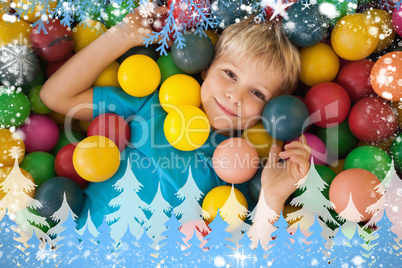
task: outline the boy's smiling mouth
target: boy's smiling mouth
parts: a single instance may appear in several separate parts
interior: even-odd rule
[[[220,104],[214,97],[214,101],[215,100],[217,105],[226,115],[234,117],[239,117],[239,116],[228,109]]]

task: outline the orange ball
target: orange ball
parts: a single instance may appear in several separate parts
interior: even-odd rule
[[[229,138],[218,145],[214,152],[212,162],[213,167],[217,175],[223,180],[227,182],[236,184],[245,182],[251,179],[257,171],[259,164],[259,159],[257,150],[247,140],[240,138]]]
[[[393,27],[392,21],[392,17],[391,13],[381,9],[373,9],[371,10],[367,10],[363,12],[363,14],[367,14],[379,27],[379,42],[376,49],[375,49],[374,53],[377,53],[382,51],[389,47],[393,42],[396,36],[396,33]]]
[[[337,175],[330,185],[329,193],[329,197],[334,206],[334,210],[342,217],[348,220],[358,222],[369,220],[374,214],[368,212],[369,207],[376,204],[382,196],[380,193],[382,189],[381,181],[372,173],[366,170],[355,168],[343,171]]]
[[[384,99],[394,101],[402,101],[402,51],[395,51],[386,54],[377,60],[372,69],[370,74],[370,78],[371,84],[374,90],[378,95]]]

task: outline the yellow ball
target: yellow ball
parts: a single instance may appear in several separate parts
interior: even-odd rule
[[[236,204],[230,205],[231,204],[226,204],[230,206],[230,210],[228,211],[226,206],[226,211],[222,209],[230,196],[232,187],[227,185],[214,187],[204,198],[203,203],[202,201],[203,216],[206,222],[211,223],[217,215],[218,208],[222,219],[226,221],[230,226],[225,230],[230,232],[238,228],[246,218],[248,216],[243,214],[244,211]],[[248,209],[248,204],[245,197],[238,189],[234,188],[234,193],[237,200],[241,205]],[[228,213],[233,214],[230,216],[236,215],[237,217],[229,219],[222,216]]]
[[[282,147],[283,145],[283,141],[277,140],[270,136],[266,131],[261,121],[254,126],[245,130],[242,135],[241,137],[244,139],[249,141],[256,149],[259,157],[264,164],[268,157],[270,148],[273,143],[275,143]]]
[[[17,132],[13,132],[8,129],[4,128],[0,130],[0,167],[10,166],[14,165],[15,157],[17,157],[19,165],[21,163],[25,155],[25,146],[22,138]],[[1,188],[0,191],[1,193]]]
[[[118,148],[112,140],[103,136],[90,136],[79,142],[73,154],[73,164],[75,169],[80,176],[86,180],[92,182],[101,182],[106,180],[113,176],[118,170],[120,163],[120,153]]]
[[[377,53],[382,51],[389,47],[393,42],[396,36],[396,32],[393,27],[392,18],[392,14],[384,10],[378,9],[373,9],[371,10],[367,10],[362,13],[367,15],[376,23],[379,28],[379,42],[376,49],[375,49],[374,53]]]
[[[100,36],[107,30],[106,26],[101,23],[97,21],[92,20],[88,20],[75,26],[73,30],[73,37],[75,44],[74,51],[77,52],[81,50],[95,40]]]
[[[345,160],[346,159],[340,159],[335,161],[329,165],[330,169],[334,171],[337,175],[344,170],[343,168]]]
[[[124,91],[130,95],[137,97],[143,97],[147,96],[151,94],[156,90],[159,85],[161,78],[161,73],[159,67],[155,61],[151,58],[147,56],[143,55],[134,55],[125,59],[120,66],[118,73],[118,81],[121,87]]]
[[[102,72],[97,78],[94,83],[94,86],[103,87],[109,86],[118,87],[120,86],[117,77],[118,70],[120,66],[118,62],[114,61],[102,71]]]
[[[86,133],[88,130],[89,126],[91,123],[91,121],[89,121],[79,120],[79,125]]]
[[[339,57],[329,45],[322,43],[318,43],[312,46],[303,48],[300,51],[301,66],[302,68],[299,77],[300,81],[309,86],[313,86],[325,82],[331,82],[336,76],[339,70],[340,63],[339,62]]]
[[[174,107],[174,110],[167,115],[164,122],[164,131],[167,141],[178,150],[187,151],[195,150],[204,144],[208,138],[210,131],[210,125],[205,113],[195,106],[186,105]]]
[[[25,20],[32,23],[38,20],[41,16],[44,11],[48,16],[57,6],[57,0],[54,0],[50,2],[50,12],[49,10],[43,11],[44,5],[37,4],[34,9],[34,10],[24,13],[22,17]],[[22,0],[18,0],[17,2],[16,0],[16,5],[18,8],[22,8],[24,4],[25,5],[29,5],[33,3],[35,1]]]
[[[374,52],[379,42],[379,28],[369,16],[359,13],[344,16],[337,22],[332,31],[331,36],[331,43],[334,50],[338,55],[344,59],[352,61],[357,61],[365,58]]]
[[[217,42],[219,38],[219,36],[215,31],[211,30],[206,30],[205,32],[208,37],[209,37],[213,44],[215,47],[215,45]]]
[[[172,106],[175,107],[181,105],[192,105],[198,107],[201,105],[201,97],[200,92],[201,88],[198,82],[192,77],[188,75],[182,74],[177,74],[172,76],[165,80],[160,89],[159,98],[161,104],[163,109],[168,113],[173,111]]]
[[[16,43],[29,46],[30,48],[30,36],[31,28],[30,26],[31,24],[23,20],[18,20],[12,23],[4,21],[0,21],[0,46],[3,46],[10,43]]]
[[[11,0],[9,0],[5,2],[0,2],[0,21],[2,20],[2,16],[7,13],[8,15],[10,8],[10,4]]]

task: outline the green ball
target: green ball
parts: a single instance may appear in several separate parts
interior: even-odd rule
[[[20,165],[20,169],[21,167],[31,174],[36,184],[39,188],[46,180],[57,176],[56,172],[54,167],[55,157],[49,153],[45,152],[37,151],[38,152],[33,152],[26,155]]]
[[[400,133],[394,140],[392,144],[390,149],[390,153],[394,161],[395,168],[399,171],[402,172],[402,133]]]
[[[122,21],[125,16],[129,13],[129,6],[127,2],[128,1],[122,1],[120,6],[119,4],[114,2],[110,2],[106,7],[106,11],[105,9],[106,15],[104,19],[107,28],[110,28]],[[138,3],[134,2],[134,6],[138,8]]]
[[[88,20],[92,20],[99,21],[102,17],[103,14],[105,14],[106,5],[105,5],[104,1],[88,1],[88,2],[80,0],[75,0],[77,1],[73,1],[75,5],[75,7],[81,11],[84,11],[85,17],[86,18],[79,18],[79,16],[78,12],[74,12],[74,19],[76,22],[80,22]],[[90,4],[85,4],[88,3]]]
[[[173,60],[170,51],[167,55],[163,55],[158,58],[157,63],[160,69],[161,73],[161,80],[160,85],[162,85],[165,80],[171,76],[172,76],[176,74],[186,74],[176,66]]]
[[[348,14],[352,14],[356,13],[356,11],[358,4],[358,0],[341,1],[337,0],[316,0],[319,5],[319,10],[330,19],[330,23],[331,25],[335,25],[339,19],[343,17]]]
[[[366,170],[372,173],[377,176],[377,177],[381,182],[385,178],[387,174],[390,169],[392,161],[390,156],[383,150],[377,147],[373,146],[363,146],[355,149],[349,153],[345,160],[344,165],[344,170],[355,168],[358,168]]]
[[[45,70],[46,69],[42,66],[40,66],[40,70],[38,75],[35,80],[31,83],[25,86],[23,86],[21,87],[23,91],[23,92],[27,93],[28,92],[36,86],[41,85],[42,85],[46,82],[47,78]]]
[[[18,127],[24,124],[24,123],[29,116],[31,111],[31,106],[28,97],[24,93],[19,90],[14,90],[13,87],[9,88],[8,87],[0,86],[0,128]]]
[[[60,149],[61,149],[66,145],[68,144],[82,141],[86,136],[83,134],[75,130],[71,130],[71,131],[72,132],[68,133],[64,130],[62,130],[60,134],[59,139],[55,147],[52,149],[51,154],[54,154],[52,155],[56,156]],[[73,137],[71,138],[69,138],[67,134],[70,134],[68,135]]]
[[[34,86],[28,93],[28,98],[30,102],[31,108],[32,111],[37,114],[47,114],[51,112],[52,110],[50,109],[44,104],[39,95],[42,85],[37,85],[39,86]]]
[[[327,148],[328,154],[332,156],[336,156],[338,158],[342,158],[354,149],[357,145],[359,141],[353,134],[350,129],[348,124],[348,120],[344,120],[340,125],[334,127],[328,128],[315,127],[314,132],[325,144]]]

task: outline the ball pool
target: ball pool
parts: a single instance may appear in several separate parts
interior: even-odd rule
[[[394,163],[396,169],[401,172],[402,170],[402,133],[398,135],[393,142],[390,149],[390,153],[393,159]]]
[[[311,149],[311,157],[314,161],[314,164],[323,165],[325,165],[327,161],[328,155],[327,149],[325,143],[317,136],[311,133],[305,133],[304,135],[306,139],[307,143],[307,144]],[[289,144],[293,141],[298,141],[300,137],[293,139],[286,142],[285,144]]]
[[[199,24],[201,20],[201,15],[200,17],[197,13],[197,16],[192,16],[193,12],[195,12],[194,7],[190,7],[186,6],[186,8],[183,8],[181,2],[171,1],[173,0],[167,0],[167,6],[170,7],[174,4],[173,15],[175,21],[179,26],[188,28],[197,26]],[[194,0],[194,4],[196,4],[201,12],[202,12],[204,16],[208,16],[208,14],[210,11],[210,0]]]
[[[144,97],[151,94],[156,90],[159,85],[161,77],[160,71],[158,66],[154,60],[147,56],[138,54],[129,57],[122,62],[119,68],[118,73],[118,81],[122,89],[128,94],[137,97]]]
[[[30,38],[31,24],[23,20],[18,20],[14,22],[12,22],[0,20],[0,44],[5,45],[16,42],[19,44],[23,44],[24,40],[29,40]]]
[[[257,151],[249,142],[241,138],[230,138],[221,142],[216,148],[213,154],[212,161],[212,165],[216,174],[223,180],[229,183],[239,184],[250,180],[256,173],[260,163]]]
[[[46,66],[46,75],[48,79],[51,75],[52,75],[66,62],[75,54],[71,53],[70,53],[63,59],[59,61],[55,62],[48,62]]]
[[[39,30],[39,26],[38,25],[33,28],[30,35],[30,39],[32,48],[37,55],[44,60],[53,62],[58,61],[64,59],[67,55],[73,51],[74,47],[73,32],[66,27],[62,25],[58,19],[52,19],[47,23],[45,23],[46,34],[43,29]]]
[[[30,90],[36,86],[43,85],[46,81],[47,78],[46,75],[45,67],[41,64],[40,63],[40,68],[38,76],[37,76],[33,82],[27,85],[21,86],[22,91],[25,93],[29,92]]]
[[[335,177],[330,186],[329,192],[330,200],[334,205],[334,209],[339,215],[348,220],[358,222],[366,221],[373,217],[371,213],[366,212],[367,208],[380,200],[381,196],[378,187],[382,187],[379,179],[375,175],[368,171],[363,169],[354,168],[343,171]],[[358,215],[356,212],[357,209]]]
[[[90,136],[79,142],[74,151],[73,156],[73,165],[78,174],[84,179],[91,182],[101,182],[107,180],[115,174],[119,167],[120,163],[120,153],[118,148],[114,142],[103,136]]]
[[[61,130],[60,135],[58,141],[56,145],[51,151],[50,153],[56,156],[60,149],[64,147],[64,146],[68,144],[82,141],[86,136],[80,132],[79,132],[75,130]]]
[[[106,113],[98,116],[91,122],[88,128],[87,136],[104,136],[108,138],[114,142],[117,146],[120,152],[126,148],[130,141],[131,132],[128,124],[124,118],[116,114],[110,113]]]
[[[66,196],[66,200],[69,206],[74,213],[78,216],[81,211],[84,202],[84,198],[83,193],[79,186],[72,180],[68,178],[62,177],[55,177],[48,180],[40,186],[36,192],[35,199],[41,203],[42,207],[37,209],[40,215],[47,218],[47,220],[51,220],[51,216],[58,210],[59,210],[63,202],[64,195]]]
[[[357,147],[368,146],[374,146],[379,148],[383,150],[388,153],[389,153],[391,146],[395,138],[395,137],[393,134],[391,137],[381,142],[377,143],[370,142],[360,141],[359,142],[357,146]]]
[[[20,167],[30,173],[34,180],[36,185],[40,186],[47,180],[51,178],[56,176],[55,167],[54,169],[55,158],[54,156],[46,152],[37,151],[39,152],[33,152],[26,155],[20,165]]]
[[[122,21],[127,14],[128,14],[130,9],[129,8],[127,1],[121,1],[120,4],[117,2],[110,2],[106,7],[105,12],[107,15],[104,20],[107,28],[110,28]],[[133,2],[134,6],[132,7],[138,7],[138,3],[137,2]]]
[[[394,51],[386,54],[379,58],[374,65],[371,71],[370,78],[371,84],[374,90],[378,95],[384,99],[394,101],[402,101],[402,94],[400,82],[401,80],[397,78],[402,77],[402,51]]]
[[[393,27],[398,35],[401,36],[402,36],[402,2],[401,4],[397,6],[394,10],[392,15],[392,19]]]
[[[74,50],[76,53],[78,52],[95,40],[104,33],[107,29],[105,25],[98,21],[92,20],[85,20],[84,23],[76,25],[73,30],[73,34],[74,44],[75,42]]]
[[[179,150],[186,151],[194,150],[200,147],[205,143],[209,136],[210,130],[210,124],[206,115],[201,109],[191,105],[181,105],[176,108],[166,116],[164,123],[164,133],[167,140],[172,146]]]
[[[27,94],[31,107],[32,112],[36,113],[37,114],[47,114],[51,112],[52,110],[47,107],[43,102],[40,97],[40,91],[42,87],[42,85],[37,85],[30,89],[30,90]]]
[[[230,202],[239,202],[247,211],[248,205],[245,196],[237,189],[233,187],[234,196],[236,200],[234,200],[233,195],[229,200],[230,194],[231,196],[232,187],[227,185],[217,186],[207,193],[202,202],[203,216],[206,222],[211,223],[215,218],[219,209],[221,216],[228,212],[228,216],[226,219],[222,217],[230,226],[224,230],[230,232],[238,228],[244,221],[246,219],[247,213],[244,213],[243,208],[237,205],[231,205]],[[234,209],[234,207],[238,208],[238,211]],[[224,206],[226,203],[226,207]]]
[[[248,184],[249,191],[248,191],[252,199],[256,202],[258,202],[260,193],[261,191],[261,180],[262,168],[259,168],[255,174],[251,179]]]
[[[160,89],[159,94],[159,100],[162,107],[168,113],[175,109],[170,106],[176,107],[180,105],[192,105],[198,108],[201,104],[201,87],[197,80],[190,76],[185,74],[177,74],[172,76],[165,80]]]
[[[186,73],[191,74],[198,73],[208,68],[213,59],[214,55],[214,46],[208,36],[200,36],[194,33],[187,33],[183,35],[184,43],[187,45],[183,47],[179,47],[177,40],[173,44],[171,50],[172,59],[177,67]]]
[[[116,61],[120,64],[126,59],[131,56],[136,55],[143,55],[147,56],[151,58],[156,62],[159,58],[160,55],[159,54],[156,50],[157,47],[154,45],[150,45],[148,46],[139,46],[133,47],[126,51],[123,55],[119,57]]]
[[[337,175],[344,170],[343,168],[345,159],[339,159],[333,162],[329,165],[329,168],[334,171]]]
[[[178,74],[184,74],[184,72],[177,67],[174,62],[172,58],[171,52],[170,52],[166,55],[162,55],[158,58],[157,63],[160,69],[161,73],[161,80],[160,84],[163,84],[166,79],[173,75]]]
[[[28,97],[22,92],[13,88],[3,87],[5,86],[0,86],[0,128],[18,127],[24,124],[24,123],[29,116],[31,111],[31,106]]]
[[[339,57],[330,46],[324,43],[318,43],[312,46],[305,47],[300,50],[301,70],[299,77],[300,81],[309,86],[313,86],[323,82],[329,82],[333,80],[336,76],[339,70],[340,64]]]
[[[24,141],[27,152],[41,151],[48,152],[52,150],[56,145],[58,141],[59,137],[59,130],[57,124],[50,118],[44,115],[38,115],[32,114],[28,119],[17,131],[21,136]]]
[[[74,168],[73,161],[73,154],[76,147],[78,143],[71,143],[64,146],[64,147],[59,150],[55,158],[55,164],[54,162],[55,170],[57,176],[62,177],[66,177],[72,180],[78,184],[81,188],[85,188],[87,186],[88,182],[89,181],[85,180],[80,176],[78,174]]]
[[[304,103],[308,109],[310,117],[310,122],[320,127],[333,127],[338,125],[346,119],[349,113],[351,105],[351,101],[349,96],[345,89],[341,86],[335,83],[331,82],[325,82],[314,86],[307,93],[304,99]]]
[[[348,121],[350,129],[355,136],[360,140],[368,142],[380,142],[390,137],[397,130],[398,122],[397,117],[392,109],[392,107],[379,97],[367,97],[358,101],[352,108],[349,115]]]
[[[57,1],[50,1],[49,3],[49,7],[50,11],[48,9],[44,10],[44,5],[39,2],[35,6],[34,8],[29,7],[29,10],[26,12],[24,12],[24,16],[22,16],[23,19],[31,23],[33,23],[39,19],[40,19],[40,17],[44,12],[46,15],[46,17],[50,15],[51,14],[49,13],[54,11],[57,6]],[[29,5],[36,2],[29,0],[16,0],[18,1],[13,1],[19,9],[20,8],[24,8],[24,5]]]
[[[289,95],[281,95],[270,100],[264,108],[262,115],[262,120],[264,127],[269,135],[275,139],[281,140],[283,141],[290,140],[303,134],[309,123],[309,113],[305,104],[297,97]]]
[[[14,132],[9,129],[5,128],[0,128],[0,167],[10,166],[14,165],[15,159],[17,157],[19,165],[22,161],[25,154],[25,145],[21,137],[18,133]]]
[[[341,57],[347,60],[356,61],[366,58],[375,51],[379,42],[379,27],[375,24],[374,20],[371,20],[367,15],[359,13],[347,15],[338,20],[331,33],[331,45],[335,52]]]
[[[120,66],[120,65],[117,61],[113,61],[112,63],[108,65],[96,79],[93,85],[93,86],[102,87],[111,86],[116,87],[120,87],[118,80],[118,70]]]
[[[374,62],[368,59],[365,59],[357,61],[349,62],[342,67],[339,72],[336,79],[336,83],[342,86],[348,93],[350,97],[352,102],[355,103],[362,98],[370,96],[375,94],[370,82],[370,74],[372,69],[374,65]]]
[[[331,25],[335,25],[338,20],[342,17],[348,14],[351,14],[356,12],[356,8],[361,0],[340,1],[336,0],[317,0],[317,1],[319,5],[319,11],[330,19],[330,23]]]

